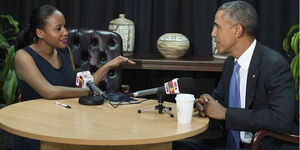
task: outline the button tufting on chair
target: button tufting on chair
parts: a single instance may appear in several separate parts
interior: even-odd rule
[[[109,61],[122,54],[122,41],[120,36],[116,33],[109,31],[100,30],[82,29],[70,29],[68,37],[68,44],[73,54],[75,66],[77,71],[83,71],[88,70],[93,73],[100,67]],[[118,67],[110,70],[99,84],[99,88],[109,93],[120,92],[121,76],[121,72],[122,66]]]

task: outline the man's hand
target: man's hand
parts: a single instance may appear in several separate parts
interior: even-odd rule
[[[204,105],[208,102],[206,100],[200,97],[201,98],[196,99],[195,102],[196,107],[194,111],[198,111],[200,116],[202,117],[206,117],[205,110],[204,109]]]
[[[224,120],[225,118],[225,114],[227,109],[221,105],[218,101],[214,99],[208,94],[203,94],[195,101],[199,112],[200,116],[204,116],[207,115],[209,117],[220,120]]]

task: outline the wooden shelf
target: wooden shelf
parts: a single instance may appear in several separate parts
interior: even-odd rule
[[[136,62],[136,64],[134,65],[125,64],[123,67],[125,69],[138,69],[159,70],[170,70],[191,71],[201,71],[218,72],[222,72],[223,68],[224,60],[218,59],[212,59],[211,57],[195,56],[190,56],[184,57],[177,59],[167,59],[157,54],[146,54],[140,55],[134,55],[127,57],[130,59]]]

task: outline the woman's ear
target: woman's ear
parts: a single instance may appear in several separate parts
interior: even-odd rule
[[[36,29],[36,34],[38,38],[43,38],[44,36],[44,31],[40,29]]]

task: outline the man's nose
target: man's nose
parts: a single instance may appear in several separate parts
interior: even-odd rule
[[[215,32],[215,28],[214,27],[211,33],[211,37],[215,37],[216,36]]]

